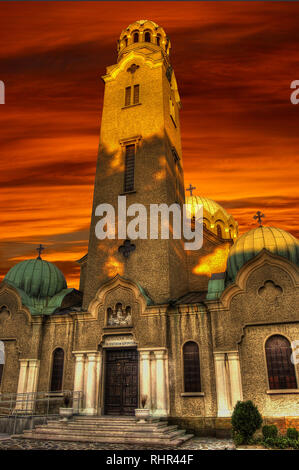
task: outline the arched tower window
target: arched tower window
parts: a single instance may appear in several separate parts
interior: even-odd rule
[[[135,43],[139,42],[139,33],[137,32],[136,31],[133,35],[133,42]]]
[[[222,238],[222,229],[220,225],[218,223],[216,227],[217,231],[217,236],[221,238]]]
[[[291,360],[292,351],[290,343],[284,336],[278,335],[272,335],[267,341],[265,346],[269,383],[269,389],[297,389],[297,383],[294,366]]]
[[[128,38],[125,36],[123,40],[124,42],[125,47],[129,46],[128,45]]]
[[[159,47],[161,43],[161,39],[159,35],[157,35],[156,42],[157,40],[157,44]]]
[[[63,377],[64,363],[64,352],[62,348],[56,348],[53,353],[52,372],[51,381],[51,385],[50,390],[53,392],[62,390]]]
[[[183,347],[184,376],[184,392],[201,392],[200,369],[199,349],[197,343],[190,341],[185,343]]]
[[[0,386],[2,382],[3,370],[5,362],[5,346],[3,341],[0,341]]]
[[[151,42],[151,36],[150,32],[146,31],[148,32],[145,32],[144,38],[145,42]]]

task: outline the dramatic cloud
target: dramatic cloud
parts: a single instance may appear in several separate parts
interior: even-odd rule
[[[266,223],[280,227],[298,236],[299,228],[297,213],[299,194],[298,175],[299,135],[299,107],[290,103],[290,83],[299,77],[298,51],[299,47],[298,2],[4,2],[0,3],[0,79],[6,84],[6,104],[0,106],[0,172],[1,176],[0,197],[1,224],[0,245],[0,276],[4,275],[10,267],[19,260],[34,256],[36,245],[42,243],[47,246],[45,257],[58,265],[67,277],[69,285],[78,287],[78,265],[74,262],[86,253],[104,86],[100,78],[107,66],[116,62],[116,42],[122,29],[137,19],[148,18],[163,26],[172,41],[171,59],[176,75],[183,106],[181,113],[182,142],[186,185],[192,182],[197,188],[196,192],[218,201],[238,220],[241,233],[254,226],[253,215],[258,208],[266,214]]]

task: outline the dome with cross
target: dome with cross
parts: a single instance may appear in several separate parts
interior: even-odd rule
[[[186,189],[191,192],[191,195],[186,197],[187,212],[193,217],[196,205],[203,205],[203,221],[204,227],[222,239],[230,239],[235,240],[238,235],[238,224],[232,216],[219,204],[213,200],[202,196],[193,195],[191,191],[197,188],[190,186],[191,188]]]
[[[61,306],[65,296],[76,290],[71,288],[67,288],[67,283],[63,274],[56,265],[41,258],[41,250],[39,249],[39,256],[35,259],[24,260],[18,263],[10,269],[4,278],[4,282],[17,290],[22,299],[22,303],[27,306],[32,314],[52,314],[55,310]]]
[[[289,233],[277,227],[263,226],[261,225],[253,229],[245,233],[238,238],[235,243],[230,249],[227,264],[227,277],[229,282],[233,282],[235,279],[238,272],[244,264],[257,255],[261,250],[265,249],[272,253],[286,258],[295,264],[299,266],[299,240]],[[258,216],[259,222],[261,224],[261,220],[258,214]]]

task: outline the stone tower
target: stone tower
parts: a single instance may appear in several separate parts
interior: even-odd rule
[[[118,250],[125,240],[113,239],[98,240],[95,235],[95,226],[100,217],[95,217],[95,209],[99,204],[108,203],[117,209],[118,195],[126,195],[127,207],[135,202],[147,206],[149,215],[149,204],[184,204],[184,184],[179,114],[181,105],[175,76],[169,60],[170,42],[164,30],[152,21],[142,20],[133,23],[121,33],[118,43],[118,58],[116,64],[108,67],[103,78],[105,88],[98,159],[97,166],[88,253],[81,261],[81,288],[84,292],[84,307],[88,308],[89,303],[101,285],[118,274],[137,283],[155,303],[165,303],[170,299],[183,294],[187,291],[186,258],[182,240],[140,239],[132,241],[137,248],[126,258]]]

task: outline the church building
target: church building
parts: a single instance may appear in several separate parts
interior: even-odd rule
[[[3,359],[0,369],[1,394],[24,394],[79,392],[75,413],[88,416],[133,415],[142,402],[153,417],[164,418],[201,435],[211,435],[230,428],[230,417],[237,400],[252,400],[267,422],[290,423],[299,429],[299,240],[281,228],[267,226],[260,211],[256,217],[256,227],[239,236],[237,221],[218,203],[201,195],[190,185],[186,197],[184,176],[179,113],[181,102],[175,74],[170,61],[171,43],[163,28],[152,21],[139,20],[122,30],[117,47],[117,63],[107,67],[103,80],[105,88],[88,251],[78,262],[81,270],[79,290],[68,288],[64,275],[40,250],[37,258],[22,261],[11,268],[0,285],[0,342]],[[97,239],[95,232],[97,222],[96,207],[104,202],[117,208],[119,195],[126,195],[127,204],[168,204],[188,204],[192,209],[198,204],[203,205],[203,246],[197,250],[184,250],[184,239]]]

